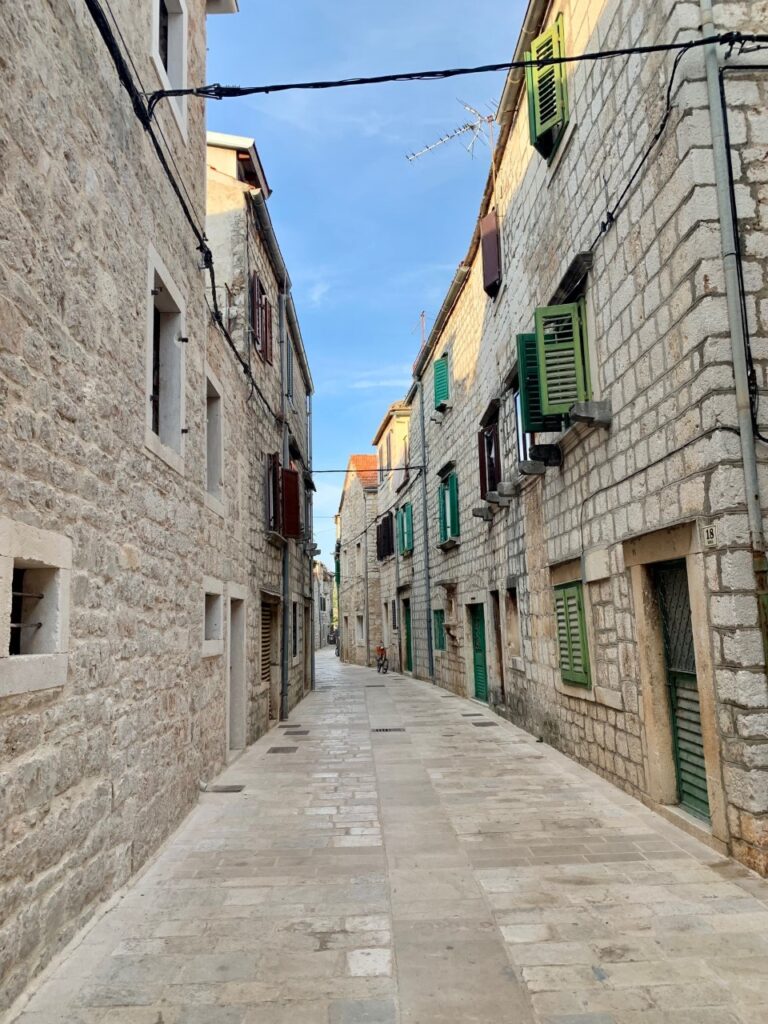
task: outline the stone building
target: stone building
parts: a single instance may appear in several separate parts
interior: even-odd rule
[[[371,665],[375,663],[375,647],[381,642],[382,634],[379,576],[376,541],[378,482],[377,458],[373,455],[350,455],[337,516],[337,538],[339,623],[341,642],[340,653],[343,661],[360,665]]]
[[[269,703],[291,707],[307,686],[302,633],[311,593],[311,560],[303,554],[311,523],[311,502],[300,512],[309,464],[307,409],[311,383],[285,275],[263,205],[267,191],[253,146],[221,148],[239,161],[235,175],[221,167],[211,179],[223,196],[227,174],[239,187],[240,223],[216,242],[215,265],[222,260],[218,299],[234,345],[211,322],[212,293],[199,248],[206,217],[206,145],[203,100],[178,98],[162,100],[148,129],[140,117],[147,91],[205,80],[206,13],[237,11],[236,0],[128,4],[119,0],[99,25],[87,4],[38,4],[33,12],[12,5],[0,20],[0,50],[13,55],[14,75],[0,80],[0,146],[2,153],[0,280],[0,800],[0,1014],[106,898],[140,868],[189,811],[204,784],[242,747],[270,726]],[[265,362],[246,332],[248,286],[234,256],[247,235],[270,302],[274,365]],[[282,451],[280,468],[291,471],[293,521],[270,537],[266,522],[267,455]],[[286,432],[274,426],[284,394],[278,367],[292,344],[295,360],[293,402],[287,397]],[[268,601],[285,613],[276,617],[265,680],[263,610]],[[150,141],[154,136],[180,186],[184,208]],[[127,61],[129,79],[122,84],[108,44]],[[240,361],[249,362],[258,393],[243,374]]]
[[[333,608],[333,597],[334,575],[322,562],[315,561],[313,571],[313,609],[314,631],[314,646],[316,650],[327,646],[329,630],[334,625]]]
[[[757,436],[765,374],[766,227],[762,207],[768,78],[753,55],[712,45],[594,62],[562,63],[510,74],[499,107],[500,137],[473,238],[415,366],[410,423],[424,422],[429,596],[413,612],[433,630],[435,682],[459,694],[487,701],[501,714],[569,754],[701,838],[766,874],[768,867],[768,700],[761,593],[765,589],[764,514],[768,491],[768,452]],[[717,31],[755,31],[766,4],[718,4],[713,25],[710,2],[531,1],[514,58],[537,58],[698,40]]]

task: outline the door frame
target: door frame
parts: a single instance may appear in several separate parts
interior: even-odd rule
[[[489,665],[489,659],[488,655],[489,649],[487,632],[488,628],[488,617],[486,613],[486,602],[474,600],[465,604],[468,642],[466,646],[466,657],[468,664],[467,681],[468,679],[467,691],[470,698],[485,704],[490,704]],[[473,634],[473,608],[479,608],[482,616],[483,638],[483,652],[485,664],[486,688],[486,695],[485,700],[477,696],[477,687],[475,675],[475,664]]]
[[[225,737],[227,762],[234,759],[247,747],[248,741],[247,658],[247,591],[246,587],[230,582],[227,587],[226,604],[225,691]],[[233,603],[240,604],[239,614],[241,621],[238,629],[242,632],[238,644],[242,676],[237,697],[239,708],[239,733],[237,746],[232,747],[232,706],[233,696],[232,689],[233,615]]]

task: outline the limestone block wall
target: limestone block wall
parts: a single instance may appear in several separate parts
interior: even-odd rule
[[[341,635],[341,658],[346,662],[360,665],[375,664],[375,648],[382,636],[379,567],[376,555],[377,485],[364,486],[356,472],[347,475],[340,513],[341,567],[341,584],[339,592],[339,615]],[[358,635],[357,617],[363,617],[363,636]],[[365,568],[367,564],[367,591]]]

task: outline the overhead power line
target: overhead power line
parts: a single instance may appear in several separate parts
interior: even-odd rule
[[[218,83],[180,89],[157,90],[148,95],[147,111],[151,119],[158,102],[164,98],[184,96],[194,96],[217,100],[300,90],[324,90],[403,82],[418,82],[442,80],[463,76],[531,68],[542,68],[550,65],[596,61],[645,54],[684,50],[716,43],[732,47],[749,43],[768,43],[768,33],[746,33],[730,31],[685,42],[648,45],[533,60],[509,61],[470,67],[398,73],[354,78],[248,86],[226,86]]]

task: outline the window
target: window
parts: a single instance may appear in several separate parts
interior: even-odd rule
[[[528,460],[530,445],[535,441],[535,435],[531,433],[527,433],[524,428],[521,401],[521,393],[519,389],[519,384],[515,380],[513,395],[514,402],[517,458],[519,462]]]
[[[392,467],[392,436],[390,431],[386,437],[386,469],[388,473]]]
[[[498,425],[498,412],[494,418],[481,429],[478,436],[479,448],[480,482],[480,496],[484,499],[489,492],[495,492],[501,479],[499,434]]]
[[[295,660],[298,656],[299,649],[298,632],[298,603],[294,601],[292,604],[292,625],[291,629],[292,651],[292,656]]]
[[[187,79],[187,14],[184,0],[155,0],[154,9],[154,30],[152,55],[157,72],[164,89],[186,89]],[[186,130],[185,122],[186,108],[184,97],[169,97],[168,101],[182,131]]]
[[[578,581],[555,586],[555,613],[561,675],[563,682],[590,687],[590,676],[586,624],[584,610],[582,582]]]
[[[435,609],[433,613],[434,639],[434,647],[435,651],[442,651],[446,650],[445,613],[444,609]]]
[[[361,543],[356,543],[355,560],[355,570],[357,575],[362,574],[363,568],[362,551],[362,547]]]
[[[293,347],[289,340],[287,341],[286,348],[286,396],[292,400],[294,396],[294,356]]]
[[[412,553],[414,544],[413,539],[413,511],[411,503],[406,503],[397,513],[397,522],[398,544],[399,554],[404,555]]]
[[[449,370],[448,355],[446,354],[434,361],[434,405],[436,410],[445,410],[450,396],[450,377]]]
[[[458,481],[455,472],[451,472],[441,480],[438,491],[439,538],[441,544],[454,540],[460,535]]]
[[[251,341],[255,349],[260,355],[264,355],[264,305],[265,295],[258,273],[252,272],[251,277],[249,304],[249,325]]]
[[[499,228],[497,214],[495,210],[485,215],[479,222],[483,273],[483,284],[484,290],[491,298],[495,298],[499,291],[502,279]]]
[[[8,654],[14,656],[56,653],[57,648],[58,604],[58,594],[60,583],[60,574],[57,568],[28,565],[14,560],[11,584],[10,638]]]
[[[397,630],[398,626],[397,617],[397,604],[396,600],[391,600],[391,621],[393,630]]]
[[[394,519],[391,513],[387,513],[377,525],[377,559],[381,561],[393,555],[395,550],[394,525]]]
[[[520,384],[522,426],[526,433],[559,431],[567,421],[567,413],[576,402],[588,399],[591,395],[584,301],[580,300],[562,305],[537,308],[535,312],[536,333],[518,335],[518,360]]]
[[[181,459],[182,450],[184,396],[183,391],[185,336],[181,300],[164,269],[160,268],[159,260],[153,255],[150,259],[149,290],[149,314],[147,380],[147,414],[145,440],[148,447],[180,472],[183,467]]]
[[[506,592],[505,606],[506,620],[506,643],[510,658],[519,658],[521,654],[521,638],[517,587],[509,587]]]
[[[208,376],[207,381],[206,408],[206,489],[209,496],[220,500],[222,492],[223,444],[222,401],[220,391]]]
[[[281,494],[281,475],[280,458],[278,452],[267,456],[266,463],[265,486],[265,505],[267,529],[275,533],[280,533],[282,525]]]
[[[298,539],[302,537],[303,531],[301,519],[301,510],[302,509],[300,475],[294,467],[282,470],[282,533],[285,538]]]
[[[221,582],[208,578],[204,578],[204,612],[203,635],[203,647],[202,656],[206,658],[223,654],[223,588]]]
[[[526,68],[526,85],[531,143],[547,160],[553,156],[561,140],[569,118],[567,80],[567,66],[562,63]],[[561,13],[549,29],[533,40],[530,52],[525,54],[525,59],[535,61],[561,57],[565,56],[563,18]]]
[[[365,639],[364,616],[359,614],[356,617],[356,642],[359,646],[365,643]]]
[[[269,364],[273,364],[273,308],[266,294],[263,295],[262,310],[263,317],[262,330],[262,353],[265,359]]]

